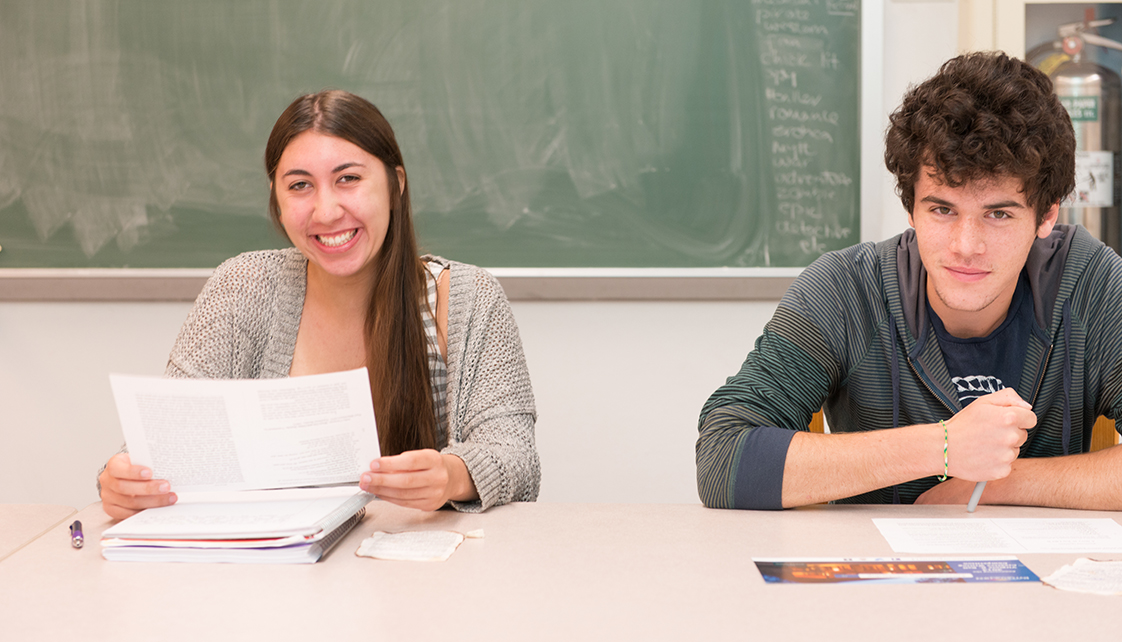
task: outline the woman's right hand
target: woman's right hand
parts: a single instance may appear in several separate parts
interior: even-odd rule
[[[118,519],[124,519],[147,508],[169,505],[177,502],[177,496],[170,491],[170,484],[165,480],[153,480],[151,469],[143,466],[133,465],[127,453],[118,453],[109,460],[105,469],[99,476],[103,509],[108,516]]]

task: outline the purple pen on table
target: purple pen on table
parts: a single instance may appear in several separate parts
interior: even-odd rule
[[[70,525],[71,541],[73,548],[82,548],[84,541],[81,522],[76,520]]]

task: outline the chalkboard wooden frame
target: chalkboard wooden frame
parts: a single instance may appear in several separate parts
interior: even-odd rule
[[[618,300],[778,300],[802,268],[652,268],[630,269],[600,268],[495,268],[491,269],[513,301]],[[21,301],[123,302],[128,301],[164,302],[193,301],[212,271],[207,269],[128,269],[70,269],[0,268],[0,302]],[[879,207],[884,181],[881,162],[882,132],[887,121],[876,107],[882,104],[884,0],[865,0],[861,10],[860,153],[861,179],[859,185],[862,240],[873,240],[879,229]]]

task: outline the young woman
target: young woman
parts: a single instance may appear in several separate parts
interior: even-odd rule
[[[270,183],[270,215],[296,247],[242,254],[220,265],[201,293],[172,350],[166,372],[169,377],[224,378],[266,378],[304,375],[368,367],[382,454],[360,478],[360,487],[389,502],[430,511],[450,503],[459,510],[478,511],[497,504],[537,499],[540,471],[534,440],[535,406],[519,335],[505,295],[492,275],[476,267],[431,256],[418,258],[405,168],[393,131],[375,105],[344,91],[328,91],[297,98],[278,119],[266,145],[265,164]],[[126,452],[113,456],[98,478],[104,510],[120,519],[148,507],[174,504],[176,497],[166,480],[153,480],[150,468],[132,465]]]

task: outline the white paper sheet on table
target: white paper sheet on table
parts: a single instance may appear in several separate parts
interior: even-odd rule
[[[176,493],[262,489],[350,483],[357,483],[361,473],[380,452],[366,368],[349,371],[284,379],[232,380],[174,379],[109,375],[132,462],[152,467],[156,479],[168,479]]]
[[[1069,591],[1102,595],[1122,595],[1122,561],[1103,561],[1080,558],[1070,565],[1066,565],[1047,577],[1043,578],[1043,582],[1058,589]]]
[[[872,520],[895,552],[902,553],[1053,553],[1122,552],[1122,525],[1109,518],[1075,519],[1033,519],[1025,518],[899,519],[876,518]]]
[[[464,540],[465,535],[450,531],[417,531],[394,533],[378,531],[361,542],[356,555],[385,560],[406,561],[446,561]]]

